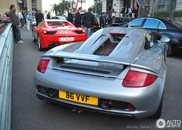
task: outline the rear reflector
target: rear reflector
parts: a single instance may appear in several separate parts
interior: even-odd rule
[[[127,104],[128,108],[131,110],[135,110],[135,107],[128,103]]]
[[[40,60],[40,61],[37,67],[37,71],[42,72],[40,73],[45,73],[46,70],[49,63],[49,60]]]
[[[133,71],[129,71],[126,76],[123,82],[123,85],[127,87],[143,87],[151,85],[155,80],[156,80],[157,76],[141,72]]]

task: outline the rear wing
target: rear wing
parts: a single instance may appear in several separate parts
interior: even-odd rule
[[[67,69],[67,70],[71,68],[77,73],[77,72],[81,72],[79,71],[75,71],[76,69],[79,70],[82,68],[82,70],[92,71],[94,72],[98,71],[98,73],[104,73],[111,76],[103,76],[105,77],[118,77],[115,75],[115,71],[123,71],[124,68],[124,66],[137,68],[146,70],[151,71],[157,74],[158,74],[158,72],[150,68],[143,66],[135,64],[133,63],[135,63],[137,59],[134,59],[118,58],[106,56],[91,55],[87,54],[72,53],[64,52],[58,52],[55,54],[45,54],[41,56],[41,59],[50,58],[61,58],[65,59],[65,58],[74,60],[79,61],[84,61],[89,62],[98,63],[98,68],[92,67],[91,67],[92,65],[90,63],[89,68],[83,65],[85,64],[79,63],[81,65],[74,65],[75,61],[74,63],[69,62],[71,63],[69,65],[61,64],[63,65],[59,64],[59,66],[61,66]],[[109,74],[108,72],[110,71],[111,73]],[[57,66],[54,67],[58,67],[58,64]],[[122,65],[123,67],[121,67]],[[113,70],[113,74],[112,72]],[[112,76],[111,75],[112,73]]]

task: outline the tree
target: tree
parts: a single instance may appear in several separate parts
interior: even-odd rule
[[[82,8],[82,3],[86,3],[86,1],[84,0],[79,0],[80,4],[81,2],[81,6]]]
[[[75,8],[73,8],[77,5],[76,4],[75,0],[73,0],[69,3],[71,4],[71,8],[75,10]]]
[[[58,14],[59,8],[59,4],[58,6],[55,2],[55,4],[51,5],[52,7],[51,11],[54,12],[55,12],[56,16]]]
[[[93,13],[98,13],[99,15],[102,11],[102,3],[97,3],[97,7],[95,5],[93,8]],[[97,12],[94,11],[96,11],[96,7],[97,8]]]

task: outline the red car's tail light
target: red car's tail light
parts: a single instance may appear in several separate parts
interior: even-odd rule
[[[47,33],[47,30],[42,30],[42,33],[45,34]]]
[[[150,85],[156,80],[157,76],[141,72],[133,71],[129,71],[126,76],[123,82],[123,85],[127,87],[144,87]]]
[[[40,60],[40,61],[37,67],[37,71],[42,72],[40,73],[45,73],[46,70],[49,63],[49,60]]]

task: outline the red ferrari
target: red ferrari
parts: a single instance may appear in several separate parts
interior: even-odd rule
[[[57,20],[44,20],[37,25],[39,26],[34,26],[32,30],[32,33],[33,41],[37,43],[40,51],[44,49],[45,48],[50,48],[55,46],[60,45],[67,43],[79,42],[83,42],[86,41],[86,30],[80,27],[78,28],[74,26],[74,25],[69,22],[65,20],[55,19]]]

